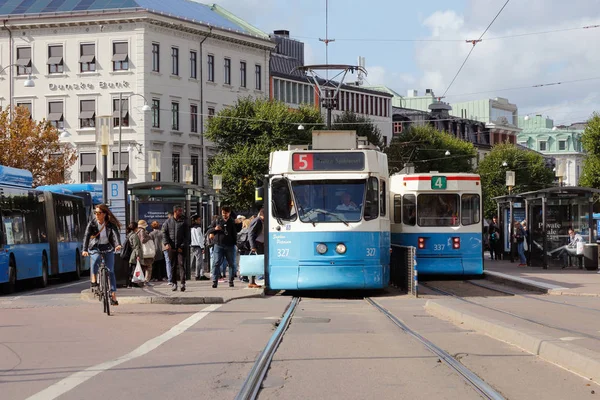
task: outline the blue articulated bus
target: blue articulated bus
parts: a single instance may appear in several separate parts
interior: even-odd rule
[[[359,145],[354,131],[314,131],[312,147],[289,147],[287,151],[278,151],[271,153],[265,209],[266,235],[265,279],[268,288],[274,290],[383,289],[389,284],[390,270],[390,224],[387,200],[388,167],[386,155],[371,145]]]
[[[59,193],[68,193],[82,198],[85,206],[86,214],[90,219],[93,215],[92,214],[93,208],[97,205],[102,203],[102,185],[94,183],[81,183],[79,184],[57,184],[40,186],[35,189],[39,190],[48,191]]]
[[[432,173],[398,174],[392,175],[390,179],[390,189],[393,206],[391,230],[393,244],[416,247],[416,263],[419,276],[426,275],[481,275],[483,271],[482,230],[482,207],[481,184],[479,175],[463,173]]]
[[[0,214],[2,221],[0,228],[0,286],[7,292],[14,292],[17,282],[30,279],[37,279],[41,287],[46,287],[49,277],[57,277],[67,274],[79,279],[82,267],[80,250],[87,221],[84,205],[81,198],[67,194],[40,191],[31,187],[33,177],[29,171],[0,166]]]

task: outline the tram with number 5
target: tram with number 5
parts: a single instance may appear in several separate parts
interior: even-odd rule
[[[416,267],[419,275],[466,275],[475,276],[483,274],[482,223],[482,198],[480,176],[476,174],[458,173],[432,173],[395,174],[390,177],[390,188],[393,204],[391,229],[392,244],[416,247]]]
[[[388,184],[389,180],[387,156],[376,147],[366,144],[361,145],[354,131],[314,131],[312,147],[290,146],[287,151],[276,151],[270,154],[269,173],[265,196],[265,244],[265,276],[267,288],[274,290],[374,289],[384,288],[388,285],[390,272],[390,224],[388,206]]]

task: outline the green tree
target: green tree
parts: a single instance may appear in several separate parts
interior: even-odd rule
[[[8,108],[0,112],[0,161],[1,165],[27,170],[32,173],[34,186],[63,183],[65,171],[75,163],[77,158],[75,150],[71,147],[59,143],[59,131],[47,121],[36,121],[30,118],[29,110],[24,107],[18,107],[12,112]]]
[[[589,120],[583,133],[581,139],[583,149],[587,154],[583,164],[582,173],[579,182],[581,186],[596,188],[600,188],[600,114],[595,112]]]
[[[490,152],[479,164],[477,171],[481,177],[484,202],[484,216],[489,219],[497,214],[497,205],[493,198],[501,196],[508,195],[508,189],[506,185],[506,171],[515,171],[515,186],[511,192],[515,194],[542,189],[553,185],[554,179],[554,172],[547,167],[544,158],[539,153],[519,148],[509,143],[495,145]]]
[[[448,133],[439,131],[430,126],[414,126],[405,130],[398,136],[393,139],[390,145],[386,150],[390,169],[390,173],[400,171],[408,161],[414,164],[415,172],[427,172],[431,171],[448,172],[473,172],[472,159],[476,157],[476,151],[472,143],[459,139]]]
[[[291,109],[282,102],[247,97],[239,99],[233,107],[223,109],[209,121],[206,137],[217,145],[217,155],[209,161],[208,176],[217,174],[223,176],[222,204],[227,203],[238,209],[252,209],[256,179],[268,173],[269,152],[285,149],[290,144],[310,144],[313,132],[310,128],[323,122],[319,110],[310,106],[302,106],[298,109]],[[308,129],[297,130],[301,124]]]
[[[343,114],[335,116],[332,126],[332,129],[339,130],[355,130],[358,136],[367,137],[368,142],[381,148],[383,148],[383,141],[381,131],[369,118],[358,115],[350,111],[345,111]]]

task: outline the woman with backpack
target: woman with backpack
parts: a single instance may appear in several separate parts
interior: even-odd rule
[[[140,262],[145,273],[145,284],[149,286],[153,286],[150,282],[152,274],[152,265],[154,261],[154,257],[156,253],[156,250],[154,242],[147,230],[148,225],[145,220],[139,220],[136,233],[140,241],[142,249],[141,254],[144,256],[140,256]]]
[[[127,239],[127,243],[125,247],[125,251],[123,252],[122,257],[126,256],[128,251],[130,255],[128,259],[129,267],[127,283],[127,288],[132,288],[132,282],[133,274],[135,270],[138,260],[142,259],[143,255],[142,253],[141,242],[137,234],[138,224],[133,220],[127,227],[126,231]]]

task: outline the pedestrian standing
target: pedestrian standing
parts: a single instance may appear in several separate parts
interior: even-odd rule
[[[203,258],[205,242],[201,224],[201,217],[197,215],[192,216],[191,235],[190,233],[191,241],[191,260],[190,265],[195,265],[195,280],[209,280],[204,274],[204,262]]]
[[[237,233],[242,229],[242,224],[240,220],[231,218],[231,207],[227,206],[223,206],[221,210],[221,217],[212,223],[209,232],[209,237],[214,243],[214,260],[211,271],[211,278],[213,282],[212,288],[217,288],[218,282],[218,276],[224,261],[227,261],[229,268],[229,287],[234,287],[235,265],[234,255],[237,238]]]
[[[186,277],[185,264],[185,256],[188,244],[186,238],[189,226],[183,214],[183,210],[181,206],[175,206],[173,210],[173,217],[168,220],[164,223],[162,228],[163,236],[163,244],[168,252],[168,256],[171,266],[171,275],[172,291],[177,291],[177,272],[179,272],[182,292],[186,290],[185,282]]]
[[[524,251],[525,232],[522,226],[518,221],[514,221],[514,238],[516,242],[517,246],[517,250],[520,260],[519,268],[520,267],[526,266],[526,259]]]
[[[137,264],[137,261],[141,259],[143,256],[141,245],[141,242],[137,234],[138,223],[134,221],[131,221],[126,230],[127,234],[127,240],[129,241],[129,245],[132,251],[128,263],[129,267],[127,284],[127,288],[132,288],[132,282],[133,274]]]
[[[149,286],[153,286],[150,282],[152,275],[152,267],[154,260],[154,255],[149,256],[144,254],[144,258],[140,258],[140,262],[144,271],[145,275],[145,284]],[[145,244],[149,242],[154,243],[147,230],[148,225],[145,220],[139,220],[138,223],[137,235],[140,240],[141,244]]]
[[[165,261],[166,275],[169,285],[172,285],[172,273],[171,264],[169,256],[169,252],[164,245],[163,246],[161,242],[161,247],[163,250],[163,254]],[[173,213],[168,211],[167,215],[167,219],[165,223],[173,218]]]
[[[489,226],[490,244],[490,252],[491,260],[500,260],[500,246],[501,248],[500,231],[496,216],[494,216]]]
[[[164,252],[162,251],[163,247],[163,237],[159,222],[155,220],[151,223],[152,231],[150,235],[154,242],[156,251],[153,264],[153,273],[156,280],[162,280],[167,277],[165,262]]]
[[[258,214],[257,218],[254,219],[250,227],[249,240],[250,250],[251,254],[253,252],[257,254],[264,254],[264,209],[261,209]],[[251,281],[249,287],[255,288],[259,286],[255,282],[255,276],[251,276]]]

